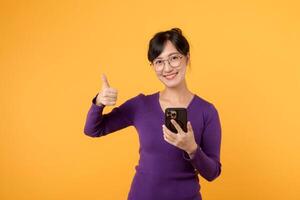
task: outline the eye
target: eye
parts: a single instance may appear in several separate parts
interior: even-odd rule
[[[178,60],[179,58],[179,56],[177,55],[175,55],[170,58],[173,60]]]
[[[157,64],[161,64],[163,62],[160,60],[158,60],[153,63]]]

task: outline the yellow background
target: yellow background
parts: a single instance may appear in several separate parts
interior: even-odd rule
[[[208,182],[200,177],[201,190],[204,200],[234,200],[299,199],[300,192],[300,124],[299,118],[300,110],[300,18],[298,1],[252,1],[176,1],[77,1],[1,1],[0,6],[0,74],[1,102],[0,139],[0,200],[21,200],[110,199],[117,200],[126,199],[134,172],[134,167],[138,161],[138,138],[134,127],[129,127],[102,138],[87,137],[83,132],[86,115],[92,99],[101,88],[101,73],[105,73],[111,86],[119,90],[118,105],[141,92],[147,94],[164,89],[151,69],[147,60],[148,42],[154,33],[176,27],[181,28],[191,45],[191,68],[186,72],[189,89],[215,104],[220,114],[222,125],[222,144],[221,151],[222,173],[214,182]],[[113,107],[107,107],[104,112],[109,112]]]

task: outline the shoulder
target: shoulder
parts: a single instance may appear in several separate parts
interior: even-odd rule
[[[148,95],[146,95],[143,93],[138,93],[134,95],[133,95],[125,101],[125,104],[131,105],[133,107],[137,109],[147,98]]]
[[[139,93],[131,97],[129,100],[130,102],[131,100],[132,104],[134,104],[137,109],[140,108],[144,108],[144,110],[147,106],[148,107],[153,104],[153,103],[156,99],[157,92],[153,93],[148,93],[150,94],[143,93]]]
[[[130,112],[135,114],[136,115],[140,113],[145,113],[148,108],[149,110],[152,100],[150,99],[153,99],[151,94],[137,93],[134,95],[133,95],[124,102],[120,107],[122,107],[125,112]]]
[[[209,100],[207,100],[207,99],[196,94],[196,102],[198,107],[203,111],[204,117],[209,118],[213,116],[218,114],[218,111],[215,105],[216,104]]]
[[[136,94],[130,97],[127,101],[129,101],[133,103],[141,103],[144,99],[146,96],[146,95],[142,93],[137,93],[139,94]]]
[[[156,93],[144,94],[146,93],[139,93],[132,97],[132,99],[134,99],[136,101],[140,102],[138,103],[148,102],[152,100],[153,100],[154,97]]]

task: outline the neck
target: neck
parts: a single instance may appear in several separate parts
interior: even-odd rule
[[[161,91],[161,97],[164,99],[166,99],[173,102],[181,102],[185,100],[188,95],[189,97],[192,93],[188,90],[187,85],[185,80],[180,83],[182,84],[180,84],[175,87],[165,87],[163,91]]]

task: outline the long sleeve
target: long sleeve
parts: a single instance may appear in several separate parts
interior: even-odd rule
[[[116,131],[127,127],[133,125],[134,121],[135,110],[137,105],[137,99],[139,95],[127,100],[122,104],[118,107],[114,107],[109,113],[103,115],[103,111],[105,104],[100,106],[96,105],[96,99],[99,93],[93,98],[89,111],[88,111],[84,128],[84,133],[91,137],[98,137],[103,136]]]
[[[183,152],[183,157],[190,162],[199,173],[203,177],[208,181],[212,181],[218,177],[221,173],[220,151],[221,141],[221,125],[219,116],[218,112],[213,104],[210,104],[210,108],[205,118],[205,125],[202,136],[201,145],[197,144],[199,145],[191,159],[186,152]]]

